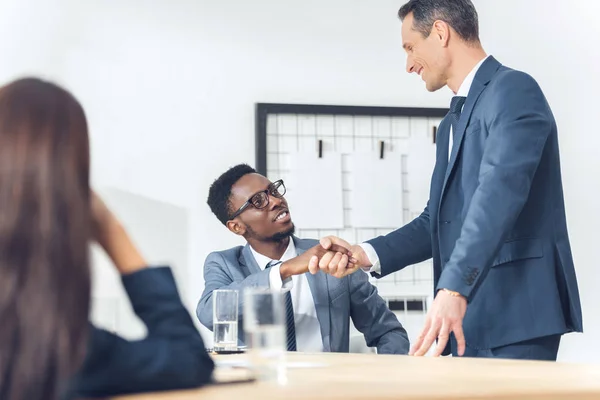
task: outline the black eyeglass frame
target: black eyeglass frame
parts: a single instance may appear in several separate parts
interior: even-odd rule
[[[265,208],[269,205],[270,201],[270,196],[278,198],[283,198],[286,192],[284,181],[281,179],[277,180],[277,181],[270,183],[267,189],[258,192],[252,195],[230,218],[231,220],[237,217],[250,206],[254,207],[259,210]],[[264,206],[260,207],[255,206],[252,201],[256,196],[263,194],[266,194],[266,202]],[[283,189],[283,193],[279,193],[279,189],[282,187]]]

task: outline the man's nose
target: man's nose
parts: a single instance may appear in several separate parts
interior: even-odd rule
[[[269,195],[269,209],[272,210],[275,208],[280,206],[282,202],[282,198],[276,197],[270,194]]]
[[[415,72],[415,64],[412,60],[410,56],[408,58],[407,56],[406,69],[407,73],[411,74],[409,73]]]

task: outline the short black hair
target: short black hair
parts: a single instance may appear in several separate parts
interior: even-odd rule
[[[433,25],[436,20],[441,20],[449,24],[458,34],[463,40],[470,43],[479,42],[478,14],[471,0],[410,0],[399,9],[398,16],[402,20],[412,12],[414,20],[413,26],[415,30],[421,33],[424,37],[428,37],[431,31]]]
[[[224,226],[230,218],[234,211],[232,210],[230,198],[233,185],[241,178],[247,174],[256,173],[256,170],[247,164],[240,164],[232,167],[215,180],[210,187],[207,202],[211,210]]]

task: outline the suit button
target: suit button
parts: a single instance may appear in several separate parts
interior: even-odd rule
[[[476,268],[468,267],[466,272],[464,276],[465,281],[468,285],[472,285],[474,283],[475,279],[478,274],[478,269]]]

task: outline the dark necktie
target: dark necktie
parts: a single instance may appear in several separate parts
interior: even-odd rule
[[[287,351],[296,351],[296,339],[295,328],[294,313],[291,295],[290,291],[287,291],[284,296],[285,296],[285,304],[286,312],[285,321],[286,325],[287,345]],[[267,266],[267,268],[281,264],[283,262],[272,260]]]
[[[462,107],[465,103],[466,97],[460,96],[454,96],[451,101],[449,112],[449,116],[452,128],[452,137],[453,141],[455,141],[457,129],[458,122],[460,118]]]

